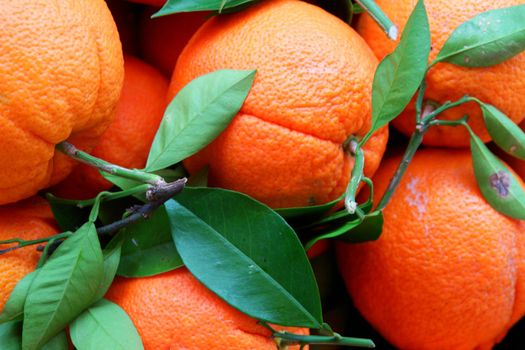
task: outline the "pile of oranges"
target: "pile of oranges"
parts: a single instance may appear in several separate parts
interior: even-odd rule
[[[151,20],[165,0],[94,0],[50,2],[43,0],[8,0],[1,4],[0,33],[0,241],[12,238],[35,239],[59,232],[48,204],[37,194],[47,192],[70,199],[86,199],[112,187],[94,168],[76,163],[54,149],[63,140],[95,156],[126,168],[143,168],[167,104],[188,83],[199,76],[220,69],[257,69],[255,80],[243,106],[224,132],[205,148],[182,162],[190,175],[208,169],[209,185],[243,192],[273,208],[313,206],[335,200],[346,190],[354,160],[343,146],[350,137],[363,137],[371,127],[371,88],[378,62],[396,48],[367,13],[359,16],[352,26],[318,7],[320,1],[264,0],[235,13],[213,16],[208,12],[183,13]],[[525,222],[506,217],[493,209],[483,198],[475,180],[468,147],[469,137],[462,128],[433,127],[424,138],[425,149],[418,151],[385,211],[383,233],[378,241],[351,245],[337,242],[335,249],[340,273],[356,309],[394,346],[401,349],[490,349],[504,338],[510,328],[525,314]],[[123,307],[139,331],[146,349],[276,349],[269,331],[210,292],[184,268],[159,275],[135,279],[117,278],[106,297]],[[427,74],[426,103],[441,104],[468,94],[496,106],[518,124],[525,116],[525,52],[493,67],[471,69],[440,63]],[[398,164],[405,141],[397,132],[410,136],[414,129],[414,111],[412,103],[393,123],[396,136],[388,143],[389,127],[378,130],[364,146],[365,176],[374,178],[374,202],[381,198]],[[459,24],[486,10],[522,4],[523,0],[461,1],[426,0],[433,44],[430,59],[434,58],[449,35]],[[18,280],[34,269],[41,254],[30,246],[0,256],[0,311]],[[447,111],[442,118],[454,120],[468,113],[470,126],[486,142],[490,141],[477,105],[467,104]],[[375,1],[401,30],[413,8],[415,1],[379,0]],[[508,158],[510,166],[525,179],[525,162]]]

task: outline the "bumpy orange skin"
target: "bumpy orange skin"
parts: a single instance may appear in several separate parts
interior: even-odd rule
[[[3,0],[0,7],[0,136],[0,204],[13,202],[32,195],[39,190],[57,182],[68,174],[73,163],[64,156],[55,152],[55,145],[67,139],[81,149],[90,150],[111,121],[120,93],[123,77],[123,59],[117,30],[107,6],[103,0],[68,1],[24,0]]]
[[[159,71],[138,59],[131,56],[125,56],[125,76],[122,94],[117,106],[115,117],[109,127],[101,137],[97,145],[89,154],[127,168],[141,168],[145,165],[150,147],[163,115],[166,105],[165,98],[168,86],[168,81]],[[52,191],[56,195],[66,198],[82,199],[94,197],[101,191],[111,188],[112,184],[103,178],[95,168],[80,163],[67,178],[56,186]]]
[[[241,110],[226,130],[210,145],[184,162],[191,174],[208,164],[210,185],[244,192],[273,207],[305,206],[327,202],[339,196],[345,190],[353,160],[344,153],[342,143],[351,135],[363,135],[369,127],[370,119],[371,85],[377,61],[364,41],[346,24],[318,7],[299,1],[277,0],[263,2],[239,13],[212,18],[194,35],[180,56],[173,75],[168,96],[173,97],[182,87],[198,76],[220,69],[257,69],[254,84]],[[386,144],[387,132],[385,127],[367,146],[366,173],[369,177],[376,170]]]
[[[152,19],[151,16],[158,9],[150,9],[142,13],[139,25],[139,38],[138,42],[141,56],[149,63],[158,68],[170,78],[177,60],[185,45],[187,44],[191,37],[206,20],[209,15],[207,12],[196,12],[180,13]]]
[[[246,350],[276,350],[276,345],[267,329],[258,324],[256,320],[231,307],[196,280],[186,268],[182,268],[151,277],[130,279],[124,278],[117,278],[105,297],[121,306],[127,313],[137,328],[146,350],[157,350],[180,349],[190,350],[213,349]],[[299,334],[309,334],[307,329],[286,329]],[[295,345],[289,349],[299,350]]]
[[[426,101],[432,101],[438,105],[448,101],[456,100],[467,94],[497,107],[517,123],[525,118],[525,104],[522,97],[525,93],[525,53],[521,53],[513,58],[493,67],[483,68],[465,68],[446,63],[439,63],[431,69],[426,77],[428,86],[425,96]],[[456,27],[480,13],[492,9],[507,7],[525,3],[523,0],[505,0],[483,1],[461,0],[456,1],[436,0],[426,0],[425,5],[427,10],[430,25],[432,45],[429,62],[435,58],[447,39]],[[393,51],[398,43],[389,40],[369,15],[362,15],[357,24],[357,29],[370,46],[376,55],[380,59]],[[454,147],[467,147],[469,143],[468,133],[464,128],[440,127],[431,127],[424,139],[424,144]],[[468,114],[470,125],[483,141],[489,141],[490,137],[484,126],[480,109],[475,103],[468,103],[442,113],[440,119],[454,120]],[[377,0],[376,2],[396,25],[402,30],[417,0]],[[415,111],[413,101],[392,124],[407,136],[413,132],[415,125]]]
[[[52,213],[49,206],[45,200],[39,197],[33,197],[15,204],[0,206],[0,240],[6,240],[14,238],[20,238],[26,240],[30,240],[50,236],[58,232]],[[41,255],[35,248],[35,246],[28,246],[10,252],[0,256],[0,312],[1,312],[8,298],[16,284],[26,275],[34,270]],[[12,244],[0,245],[0,250],[6,249],[12,246]]]
[[[390,202],[384,211],[384,224],[382,236],[376,242],[352,245],[338,244],[337,249],[340,271],[357,308],[392,344],[401,349],[489,349],[505,336],[508,329],[525,314],[525,222],[511,219],[495,211],[483,198],[476,184],[469,150],[427,150],[418,151]],[[401,157],[386,158],[374,178],[375,190],[374,201],[379,200],[401,159]]]

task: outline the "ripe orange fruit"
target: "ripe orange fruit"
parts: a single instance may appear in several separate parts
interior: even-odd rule
[[[141,55],[147,62],[158,68],[167,76],[171,76],[179,55],[191,37],[196,31],[206,20],[208,13],[196,12],[180,13],[152,19],[151,16],[158,9],[150,9],[142,13],[139,26],[139,47]]]
[[[525,90],[525,52],[494,67],[482,68],[464,68],[445,63],[439,63],[430,70],[427,76],[428,88],[425,95],[426,102],[432,105],[440,105],[447,101],[454,101],[466,94],[476,97],[484,102],[494,105],[518,123],[525,118],[525,104],[522,100]],[[429,60],[433,61],[447,39],[456,27],[480,13],[493,9],[506,7],[525,3],[523,0],[504,0],[484,1],[462,0],[457,1],[435,0],[425,0],[430,26],[432,46]],[[373,50],[377,57],[381,59],[394,50],[397,44],[389,40],[369,15],[362,15],[357,24],[357,29]],[[430,145],[465,147],[469,145],[469,134],[464,128],[441,127],[432,127],[425,136],[424,143]],[[454,120],[468,114],[470,125],[483,141],[489,141],[490,137],[484,126],[479,106],[474,103],[468,103],[441,113],[440,119]],[[376,2],[397,26],[402,30],[417,1],[409,0],[377,0]],[[413,101],[399,117],[393,121],[393,125],[406,135],[412,134],[415,126],[415,111]]]
[[[342,144],[350,135],[363,135],[370,126],[371,85],[377,61],[366,44],[348,25],[318,7],[299,1],[277,0],[262,2],[238,13],[215,17],[206,22],[192,38],[179,57],[170,85],[169,96],[173,96],[192,79],[218,69],[258,69],[254,84],[242,108],[227,129],[210,145],[184,163],[191,174],[209,164],[209,185],[241,191],[273,207],[303,206],[324,203],[338,197],[346,187],[353,161],[343,150]],[[386,144],[387,132],[386,127],[368,143],[366,149],[366,173],[369,177],[377,168]]]
[[[57,182],[66,176],[74,162],[55,151],[55,145],[62,141],[67,140],[82,149],[89,150],[111,121],[120,93],[123,76],[122,54],[117,30],[104,0],[66,1],[51,2],[44,0],[9,0],[1,2],[0,11],[0,147],[0,204],[12,202],[31,196],[39,190]]]
[[[39,197],[33,197],[14,204],[6,205],[0,207],[0,240],[6,240],[14,238],[20,238],[26,240],[31,240],[50,236],[58,232],[52,213],[49,206],[45,200]],[[0,256],[0,312],[1,312],[9,296],[16,285],[24,276],[34,270],[41,255],[36,249],[36,246],[26,246]],[[0,250],[4,250],[15,245],[13,244],[0,245]]]
[[[150,147],[163,115],[166,104],[165,98],[168,86],[168,81],[159,71],[138,59],[131,56],[125,56],[125,75],[121,98],[118,103],[115,118],[100,139],[99,143],[89,154],[127,168],[141,168],[145,165]],[[111,188],[112,184],[103,178],[95,168],[80,163],[67,178],[51,191],[57,195],[67,198],[84,199],[96,196],[99,192]]]
[[[512,219],[497,212],[484,200],[475,179],[469,150],[419,150],[390,202],[384,211],[384,224],[382,236],[375,242],[354,245],[338,244],[337,249],[340,270],[355,305],[366,319],[392,344],[402,349],[488,349],[504,337],[508,329],[525,314],[525,222]],[[385,159],[374,178],[375,189],[374,200],[378,201],[402,157]]]
[[[118,304],[126,311],[137,328],[146,350],[179,349],[192,350],[211,349],[246,350],[276,350],[276,345],[269,330],[258,324],[256,320],[236,310],[210,291],[196,279],[191,274],[185,267],[151,277],[130,279],[126,278],[117,278],[106,295],[108,299]],[[302,334],[308,334],[307,329],[293,329],[287,328],[287,330]],[[293,346],[290,350],[300,348]]]

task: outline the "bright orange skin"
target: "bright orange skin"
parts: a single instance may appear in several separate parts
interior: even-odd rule
[[[120,305],[128,314],[135,325],[142,339],[145,350],[158,350],[181,349],[190,350],[213,349],[244,350],[276,350],[275,341],[270,338],[271,333],[254,319],[236,310],[210,291],[196,279],[192,275],[185,267],[151,277],[130,279],[117,277],[107,294],[106,298]],[[284,328],[290,331],[301,334],[308,334],[308,330]],[[299,350],[299,346],[294,346],[289,349]]]
[[[209,15],[207,12],[196,12],[180,13],[152,19],[151,16],[158,9],[152,9],[142,13],[139,25],[139,47],[141,55],[147,62],[158,68],[170,78],[177,60],[185,45],[187,44],[191,37],[205,21]]]
[[[417,152],[392,199],[384,211],[384,224],[382,236],[375,242],[354,245],[338,244],[337,249],[340,270],[356,307],[387,340],[400,349],[489,349],[505,336],[508,329],[525,314],[525,222],[511,219],[495,211],[483,198],[476,184],[469,151],[465,150],[450,151],[426,149]],[[401,158],[385,159],[374,178],[375,190],[374,200],[377,204]]]
[[[39,190],[57,182],[67,176],[74,162],[55,152],[55,144],[67,140],[82,149],[90,150],[111,121],[120,93],[123,77],[123,59],[117,30],[107,6],[103,0],[67,1],[27,0],[7,0],[0,3],[0,136],[0,205],[31,196]]]
[[[525,93],[525,52],[496,66],[485,68],[464,68],[445,63],[438,64],[431,69],[427,76],[428,87],[424,99],[442,104],[447,101],[457,100],[466,94],[476,97],[482,101],[494,105],[518,123],[525,118],[525,104],[522,97]],[[487,10],[511,6],[525,3],[523,0],[505,0],[483,1],[461,0],[456,1],[438,0],[426,0],[425,5],[427,10],[430,25],[432,45],[429,61],[434,59],[447,39],[456,27],[478,14]],[[357,24],[357,29],[370,46],[378,58],[382,58],[393,51],[398,43],[389,40],[369,15],[362,15]],[[424,144],[454,147],[468,147],[469,137],[465,128],[457,127],[432,127],[425,136]],[[457,119],[469,114],[469,124],[484,142],[489,141],[490,137],[484,126],[480,109],[475,103],[469,103],[441,113],[440,119]],[[417,0],[377,0],[376,2],[399,28],[401,32]],[[393,126],[408,136],[414,131],[415,123],[414,101],[412,101],[402,114],[393,121]]]
[[[20,238],[26,240],[30,240],[50,236],[58,232],[52,213],[49,206],[45,200],[39,197],[33,197],[14,204],[6,205],[0,207],[0,240],[6,240],[14,238]],[[10,252],[0,256],[0,312],[1,312],[8,298],[16,284],[26,275],[35,269],[41,254],[35,248],[35,246],[28,246]],[[0,245],[0,251],[13,246],[13,244]]]
[[[241,191],[273,207],[304,206],[323,203],[334,199],[344,191],[348,181],[353,159],[345,154],[341,144],[351,135],[362,135],[369,127],[370,119],[371,85],[377,61],[364,41],[346,24],[318,7],[300,1],[280,0],[262,2],[242,12],[212,18],[194,35],[179,57],[172,79],[169,91],[170,98],[194,78],[218,69],[257,69],[255,81],[243,106],[228,128],[210,145],[184,162],[190,174],[209,164],[209,185]],[[367,146],[366,173],[369,177],[376,170],[386,144],[387,132],[385,127]]]
[[[89,153],[94,156],[127,168],[143,168],[146,162],[150,147],[163,115],[166,105],[165,98],[168,86],[168,81],[159,71],[138,59],[131,56],[125,56],[125,77],[121,97],[118,104],[115,117],[95,148]],[[80,163],[67,178],[53,189],[53,193],[65,198],[84,199],[96,196],[99,192],[111,188],[112,184],[103,178],[95,168]]]

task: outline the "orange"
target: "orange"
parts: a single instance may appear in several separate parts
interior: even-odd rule
[[[388,206],[384,209],[384,225],[381,237],[375,242],[354,245],[338,244],[337,249],[340,270],[355,305],[366,319],[392,344],[401,349],[489,349],[504,336],[509,328],[525,314],[525,222],[511,219],[497,212],[484,200],[475,180],[469,150],[420,150],[415,156]],[[401,158],[395,157],[385,160],[374,178],[375,190],[374,201],[378,202]]]
[[[178,57],[186,44],[199,27],[204,23],[208,16],[208,12],[196,12],[180,13],[152,19],[151,16],[158,9],[150,9],[142,13],[139,26],[139,47],[142,57],[149,63],[158,68],[167,76],[171,76]]]
[[[346,24],[318,7],[299,1],[287,0],[264,1],[241,12],[215,17],[206,22],[192,38],[179,57],[170,85],[169,96],[173,97],[187,83],[198,76],[220,69],[257,69],[255,81],[243,106],[228,128],[210,145],[184,163],[191,174],[208,164],[210,185],[243,192],[273,207],[304,206],[325,203],[340,196],[347,184],[354,159],[344,153],[342,144],[350,135],[362,135],[368,130],[370,123],[371,86],[377,61],[364,41]],[[386,144],[387,132],[386,127],[368,143],[366,149],[366,174],[370,176],[377,168]]]
[[[31,240],[50,236],[58,232],[52,213],[49,206],[45,200],[39,197],[33,197],[15,204],[0,206],[0,240],[6,240],[14,238],[20,238],[24,240]],[[9,296],[16,285],[24,276],[34,270],[41,255],[34,245],[17,249],[0,256],[0,312],[1,312]],[[0,250],[4,250],[15,245],[13,244],[0,245]]]
[[[115,281],[105,297],[121,306],[127,313],[137,328],[146,350],[160,350],[177,349],[194,350],[209,349],[248,350],[276,350],[276,345],[269,330],[258,324],[256,320],[236,310],[210,291],[196,279],[191,274],[185,267],[151,277],[130,279],[118,277]],[[299,334],[308,334],[307,329],[292,329],[286,329]],[[298,345],[289,348],[298,350]]]
[[[12,202],[31,196],[39,190],[57,182],[66,176],[74,162],[55,150],[55,145],[62,141],[67,140],[82,149],[89,150],[111,121],[120,93],[123,77],[123,64],[121,48],[116,27],[104,0],[66,1],[28,0],[8,0],[0,3],[0,14],[0,148],[0,204]]]
[[[434,106],[459,99],[466,94],[476,97],[482,101],[494,105],[518,124],[525,116],[525,104],[522,100],[525,90],[525,52],[494,67],[482,68],[465,68],[446,63],[439,63],[430,70],[427,76],[428,89],[425,94],[425,103]],[[428,14],[432,44],[429,61],[434,59],[453,30],[462,23],[487,10],[511,6],[525,3],[523,0],[500,0],[488,1],[466,0],[451,1],[441,0],[426,0],[425,4]],[[377,57],[381,59],[394,50],[397,43],[389,40],[369,15],[362,15],[357,24],[357,29],[373,50]],[[466,148],[469,144],[469,135],[463,127],[432,127],[425,136],[424,144]],[[475,103],[468,103],[442,113],[440,119],[454,120],[468,114],[470,125],[483,141],[489,141],[490,137],[485,129],[480,109]],[[377,0],[376,2],[396,25],[402,30],[417,0]],[[402,114],[394,120],[393,125],[406,135],[412,134],[415,126],[415,111],[413,100]]]
[[[98,144],[90,153],[94,156],[127,168],[141,168],[145,165],[151,144],[161,120],[166,106],[165,98],[168,86],[168,81],[159,71],[136,58],[129,56],[125,56],[125,75],[121,98],[118,103],[114,120],[102,136]],[[53,192],[60,196],[68,198],[83,199],[96,196],[99,192],[111,188],[112,184],[103,178],[95,168],[80,163],[73,171],[66,180],[57,185]]]

